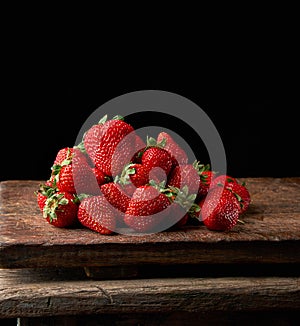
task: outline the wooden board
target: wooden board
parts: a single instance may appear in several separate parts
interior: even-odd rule
[[[176,278],[154,279],[90,281],[82,280],[80,275],[72,274],[71,278],[65,273],[65,278],[50,271],[10,270],[0,270],[0,318],[72,315],[111,314],[153,314],[181,312],[192,313],[198,312],[202,313],[251,312],[267,311],[282,312],[287,311],[291,312],[300,311],[300,298],[299,277],[288,278],[284,277],[238,278]],[[181,318],[181,313],[176,317]]]
[[[165,232],[144,236],[130,236],[120,235],[104,236],[90,230],[82,228],[74,229],[61,229],[51,226],[43,219],[36,202],[34,192],[38,187],[39,181],[6,181],[0,183],[0,266],[5,268],[44,267],[58,266],[63,267],[94,266],[129,266],[133,264],[194,264],[205,263],[209,264],[256,263],[300,263],[300,178],[287,178],[283,179],[265,178],[250,178],[242,180],[246,181],[252,197],[252,203],[248,211],[242,218],[245,224],[237,226],[229,232],[215,232],[207,230],[204,226],[187,228],[180,231]]]

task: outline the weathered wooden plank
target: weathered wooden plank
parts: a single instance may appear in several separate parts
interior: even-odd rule
[[[180,326],[184,325],[195,326],[203,325],[210,326],[222,326],[241,325],[245,326],[286,325],[300,325],[300,311],[289,311],[283,312],[279,311],[247,312],[214,312],[210,313],[196,312],[181,312],[163,313],[147,313],[143,314],[131,313],[106,314],[92,315],[68,316],[41,317],[29,318],[19,318],[18,322],[18,326],[71,326],[91,325],[94,326],[130,326],[134,325],[157,326]],[[15,322],[8,325],[15,325]]]
[[[0,267],[36,267],[59,266],[69,267],[84,266],[106,266],[140,264],[176,264],[221,263],[272,263],[300,263],[300,178],[287,178],[283,179],[265,178],[247,178],[246,181],[252,197],[252,203],[247,213],[242,217],[246,225],[239,225],[229,232],[214,232],[207,230],[204,226],[187,228],[180,231],[165,232],[144,236],[129,236],[121,235],[103,236],[90,230],[82,228],[68,229],[59,229],[50,225],[42,218],[33,193],[38,187],[39,181],[8,181],[0,183]]]
[[[94,281],[73,280],[65,281],[42,281],[32,279],[28,282],[12,282],[16,279],[15,275],[10,275],[11,270],[0,270],[0,318],[27,317],[91,314],[130,313],[162,313],[185,312],[243,312],[266,311],[296,311],[300,309],[300,277],[288,277],[234,278],[229,277],[223,278],[179,278]]]

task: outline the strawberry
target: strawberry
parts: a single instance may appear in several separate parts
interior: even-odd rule
[[[170,174],[168,181],[168,185],[174,187],[181,188],[186,185],[190,194],[197,194],[198,197],[202,197],[206,195],[210,186],[210,182],[212,177],[214,173],[209,170],[210,166],[201,164],[197,160],[192,164],[178,165],[174,168]]]
[[[145,150],[142,154],[141,160],[141,164],[151,173],[151,169],[157,168],[154,174],[160,179],[160,181],[164,180],[166,175],[167,177],[170,172],[172,167],[172,160],[171,156],[165,149],[161,148],[159,144],[155,145],[156,144],[156,140],[152,138],[147,138],[147,146]],[[150,177],[151,180],[151,174]]]
[[[114,216],[114,212],[111,210],[111,206],[103,196],[91,196],[93,197],[88,197],[82,200],[79,206],[78,213],[78,219],[81,224],[86,227],[101,234],[112,234],[116,226],[116,220]]]
[[[170,175],[168,179],[168,186],[179,188],[181,188],[185,186],[187,186],[190,193],[197,194],[198,192],[200,182],[200,178],[197,172],[197,171],[192,164],[188,164],[184,165],[179,165],[175,166]]]
[[[61,162],[62,156],[57,161],[61,163],[53,165],[52,170],[52,176],[54,176],[54,181],[56,185],[59,190],[75,194],[86,193],[95,195],[100,194],[99,184],[106,182],[106,178],[102,171],[98,169],[93,169],[89,166],[85,156],[79,149],[74,148],[65,152],[65,159]]]
[[[142,139],[139,135],[136,135],[135,138],[135,153],[131,159],[130,161],[134,163],[141,163],[141,158],[142,154],[145,150],[146,149],[146,145]]]
[[[226,186],[230,183],[237,183],[237,180],[234,178],[230,176],[226,175],[220,175],[212,178],[210,187],[212,188],[216,186]]]
[[[202,206],[201,212],[201,216],[202,220],[208,229],[212,230],[221,231],[225,231],[229,230],[234,227],[237,222],[239,217],[240,207],[238,202],[236,198],[232,192],[227,189],[222,189],[221,187],[217,187],[211,190],[210,190]]]
[[[92,126],[86,133],[83,140],[85,149],[96,167],[103,171],[105,175],[111,176],[119,174],[122,170],[125,164],[129,162],[135,151],[135,143],[136,137],[132,126],[123,121],[121,117],[116,117],[111,120],[106,120],[108,116],[106,116],[100,120],[99,124]]]
[[[94,175],[96,179],[98,186],[100,186],[105,183],[111,180],[110,179],[110,178],[104,174],[101,170],[95,167],[93,169],[92,167],[92,172]]]
[[[170,226],[169,228],[175,229],[183,227],[187,222],[189,218],[189,216],[188,214],[182,206],[177,203],[174,202],[169,208],[170,208],[168,217],[170,220]]]
[[[69,147],[65,147],[65,148],[60,149],[56,156],[54,163],[54,165],[60,165],[62,164],[64,160],[70,160],[73,154],[73,150],[75,149]]]
[[[102,193],[110,204],[117,210],[121,213],[125,213],[129,204],[131,197],[132,194],[135,188],[135,187],[129,184],[129,185],[122,186],[119,184],[114,182],[110,182],[110,183],[103,184],[100,188]]]
[[[131,183],[136,187],[139,187],[149,183],[149,173],[147,169],[141,164],[135,163],[128,163],[124,168],[122,172],[119,180],[121,184],[125,185]],[[115,180],[116,182],[116,177]]]
[[[43,217],[52,225],[59,227],[66,227],[74,225],[77,220],[77,216],[78,206],[77,204],[78,200],[74,195],[66,192],[59,191],[53,194],[46,199],[45,204],[43,210]]]
[[[49,180],[42,184],[40,185],[38,191],[35,192],[36,196],[37,194],[37,199],[38,205],[41,211],[43,211],[47,198],[49,197],[56,192],[56,190],[53,186],[53,183]]]
[[[184,226],[187,222],[190,216],[195,218],[195,213],[199,211],[199,207],[194,203],[197,195],[192,193],[189,193],[188,186],[185,185],[180,189],[176,187],[170,186],[162,191],[170,198],[172,202],[171,209],[171,213],[169,216],[170,221],[172,226],[173,225],[176,227],[180,227]]]
[[[188,158],[186,153],[174,140],[171,135],[170,135],[166,132],[160,132],[157,137],[157,142],[160,143],[164,142],[164,146],[163,148],[168,151],[171,156],[172,160],[174,166],[179,165],[183,165],[188,164]]]
[[[124,219],[125,223],[130,227],[139,232],[153,232],[156,230],[161,231],[162,225],[166,216],[166,209],[171,203],[167,196],[154,187],[150,185],[145,185],[137,188],[133,194],[132,198],[129,203]]]
[[[200,173],[200,183],[198,191],[198,197],[202,197],[206,196],[209,190],[211,183],[212,180],[215,174],[214,172],[207,169]]]
[[[228,183],[226,187],[226,189],[230,190],[235,196],[237,199],[239,203],[240,207],[240,213],[244,213],[248,208],[251,201],[250,193],[244,184],[232,183]]]

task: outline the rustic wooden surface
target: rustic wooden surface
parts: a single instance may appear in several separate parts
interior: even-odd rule
[[[49,270],[32,271],[28,270],[17,270],[1,269],[0,274],[0,318],[49,316],[72,315],[109,314],[119,313],[144,314],[182,312],[199,312],[203,313],[210,312],[225,312],[300,311],[300,277],[291,277],[229,278],[179,278],[120,280],[107,280],[103,281],[83,280],[81,274],[73,273],[71,277],[66,274],[53,273]]]
[[[144,236],[127,236],[121,235],[103,236],[90,230],[82,228],[72,229],[61,229],[51,226],[43,219],[36,202],[34,192],[38,187],[39,181],[6,181],[0,183],[0,267],[11,268],[18,267],[49,267],[54,266],[67,267],[90,266],[111,266],[120,265],[129,266],[133,264],[180,264],[219,263],[300,263],[300,178],[286,178],[282,179],[264,178],[247,178],[246,181],[252,197],[252,202],[248,211],[242,218],[245,224],[237,226],[229,232],[213,232],[208,230],[203,226],[185,229],[181,231],[163,232],[156,234]]]

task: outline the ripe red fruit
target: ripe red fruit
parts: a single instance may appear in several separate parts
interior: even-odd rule
[[[135,139],[135,149],[134,154],[130,161],[134,163],[141,163],[141,158],[142,154],[145,150],[146,149],[146,145],[145,143],[140,136],[136,134]]]
[[[60,165],[66,160],[70,160],[72,158],[74,149],[69,147],[65,147],[65,148],[60,149],[57,154],[54,163],[54,165]]]
[[[214,172],[209,170],[204,170],[206,171],[201,172],[200,177],[200,183],[199,187],[198,194],[199,197],[203,197],[207,195],[208,192],[211,185],[211,181],[212,181],[215,174]]]
[[[37,202],[39,207],[41,211],[43,211],[47,198],[48,198],[56,192],[56,188],[53,187],[53,183],[49,180],[45,182],[46,183],[40,185],[38,190],[34,193],[37,195]]]
[[[91,127],[86,133],[84,137],[84,146],[88,154],[96,167],[100,169],[106,175],[110,176],[119,174],[122,170],[125,164],[130,161],[135,151],[135,143],[136,139],[134,131],[131,125],[130,125],[116,117],[116,119],[105,121],[105,119],[101,120],[98,124]]]
[[[233,228],[237,222],[239,217],[240,207],[234,195],[231,191],[217,187],[211,190],[208,194],[202,206],[201,213],[201,217],[203,222],[208,229],[212,230],[221,231],[225,231],[229,230]]]
[[[96,178],[98,186],[100,186],[105,183],[109,181],[109,177],[108,177],[99,169],[95,167],[93,169],[92,167],[92,172]]]
[[[149,183],[149,173],[147,169],[141,164],[135,163],[128,163],[124,168],[119,179],[118,177],[117,180],[123,185],[124,185],[132,183],[135,187],[139,187]]]
[[[183,165],[188,164],[188,158],[186,153],[174,140],[171,135],[170,135],[166,132],[160,132],[157,137],[157,143],[162,143],[164,140],[164,146],[163,148],[168,151],[171,156],[172,160],[174,166],[179,165]]]
[[[234,178],[230,176],[226,175],[218,175],[220,176],[213,177],[211,183],[210,187],[212,188],[216,186],[226,186],[230,183],[237,183],[237,180]]]
[[[79,206],[78,213],[78,219],[81,224],[88,228],[101,234],[112,234],[116,226],[116,220],[109,204],[106,199],[102,196],[91,196],[93,197],[88,197],[82,200]]]
[[[162,226],[160,224],[166,217],[167,212],[166,208],[170,205],[170,201],[166,195],[161,193],[155,188],[149,185],[145,185],[136,189],[129,203],[124,219],[125,223],[130,227],[139,232],[148,232],[157,230],[161,231],[160,227]]]
[[[99,184],[106,182],[106,178],[103,172],[98,169],[92,169],[87,162],[86,157],[79,149],[74,148],[67,151],[60,151],[60,164],[53,165],[52,170],[52,175],[54,179],[55,184],[60,191],[79,194],[83,193],[96,195],[100,193]],[[66,159],[62,160],[63,156],[62,153],[65,153],[65,158]]]
[[[210,166],[201,164],[197,160],[193,164],[179,165],[174,168],[169,176],[168,185],[179,188],[181,188],[184,186],[188,186],[188,190],[190,194],[197,194],[198,197],[202,197],[206,195],[210,186],[211,179],[214,174],[213,172],[209,170]]]
[[[173,202],[169,208],[170,208],[169,211],[168,218],[170,221],[170,228],[174,229],[183,227],[187,222],[189,218],[189,216],[185,209],[179,204],[175,202]]]
[[[185,186],[189,187],[188,188],[189,193],[197,194],[198,192],[200,181],[200,177],[192,164],[188,164],[186,165],[179,165],[174,168],[170,174],[168,180],[168,185],[173,187],[182,188]]]
[[[237,199],[239,203],[240,207],[240,213],[244,213],[248,208],[250,204],[251,200],[250,194],[248,190],[244,185],[236,183],[228,183],[226,187],[226,189],[230,190],[235,196]]]
[[[48,197],[45,203],[43,210],[43,217],[52,225],[59,227],[66,227],[74,225],[77,220],[77,215],[78,207],[77,203],[78,201],[74,195],[66,192],[61,192],[59,191]]]
[[[151,173],[151,170],[155,168],[159,168],[163,170],[161,174],[160,176],[159,169],[155,169],[155,176],[162,180],[170,173],[172,166],[172,159],[169,153],[165,150],[161,148],[157,147],[148,147],[144,152],[141,159],[141,162],[145,169]]]
[[[131,197],[130,195],[132,194],[135,188],[134,186],[130,185],[121,186],[120,184],[114,182],[110,182],[101,186],[101,189],[100,187],[102,193],[105,197],[108,202],[121,214],[121,213],[125,213],[129,204]]]

